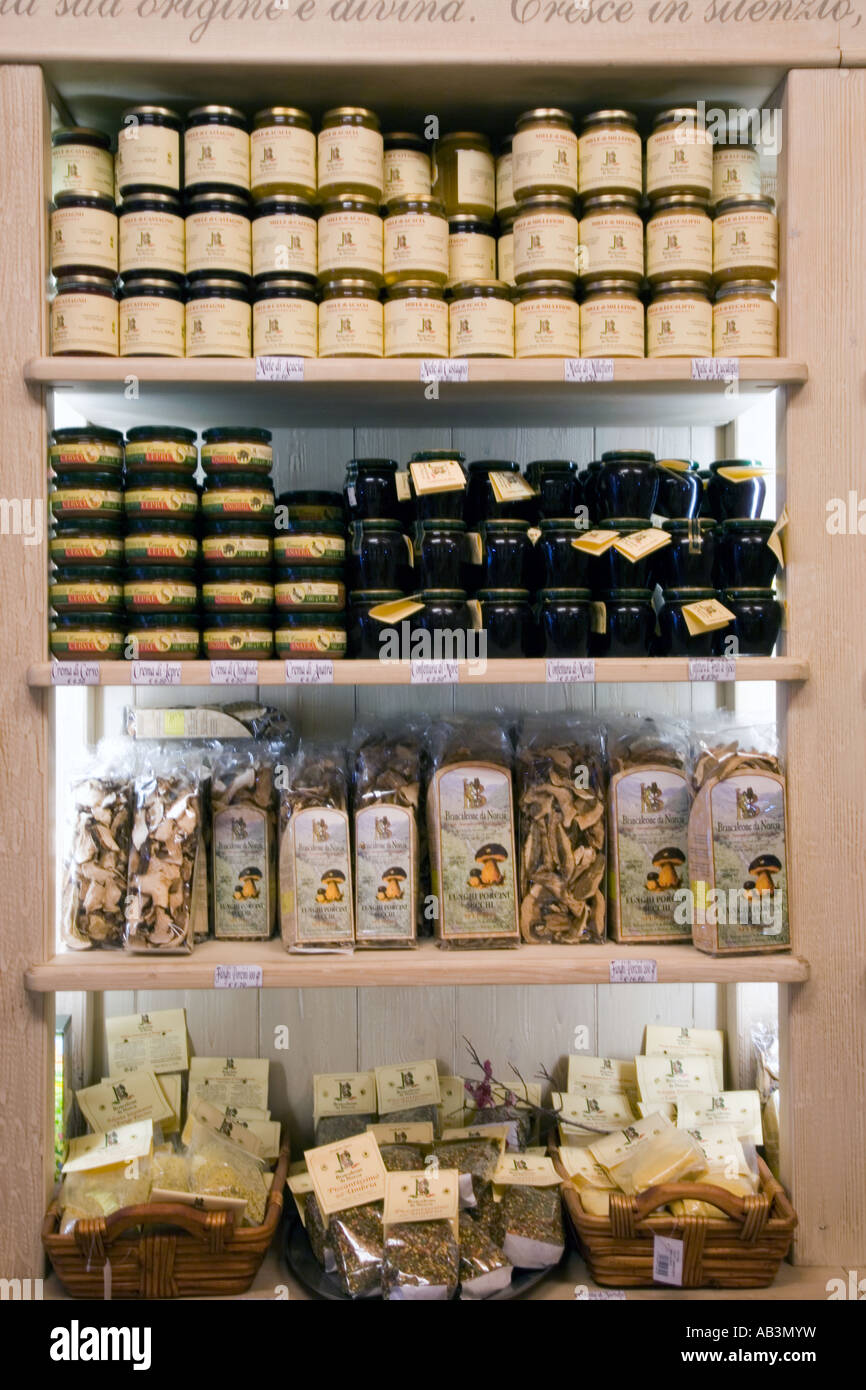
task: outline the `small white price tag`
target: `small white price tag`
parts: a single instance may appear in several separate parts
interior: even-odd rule
[[[654,1234],[653,1255],[653,1277],[655,1281],[669,1285],[682,1286],[683,1278],[684,1246],[682,1240]]]
[[[546,660],[546,683],[595,683],[595,659],[561,658],[552,658]]]
[[[100,674],[99,662],[65,661],[53,660],[51,664],[51,681],[54,686],[83,686],[99,684]]]
[[[413,660],[410,664],[410,684],[450,684],[457,683],[459,679],[459,663],[455,660],[446,660]]]
[[[263,968],[259,965],[233,965],[215,965],[214,970],[214,980],[213,987],[219,989],[231,989],[262,988]]]
[[[691,360],[691,379],[697,381],[737,381],[739,377],[739,358],[698,358]]]
[[[575,1299],[579,1301],[626,1301],[625,1291],[608,1289],[590,1289],[585,1285],[577,1285],[575,1289]]]
[[[690,658],[689,663],[689,682],[731,682],[736,680],[736,658]]]
[[[133,661],[131,665],[131,682],[133,686],[141,685],[148,686],[168,686],[181,684],[181,662],[145,661]]]
[[[469,364],[467,359],[453,358],[442,359],[422,359],[419,365],[419,373],[421,382],[426,384],[434,381],[451,382],[467,382],[469,378]]]
[[[332,660],[304,660],[290,659],[285,662],[286,684],[313,685],[333,684],[334,673]]]
[[[211,660],[210,665],[210,683],[217,685],[257,685],[259,681],[257,660]]]
[[[643,983],[657,983],[657,961],[653,959],[619,959],[609,961],[609,983],[628,983],[632,984]]]
[[[590,383],[595,382],[612,382],[614,378],[614,360],[603,358],[565,358],[564,363],[564,378],[566,382]]]
[[[257,356],[256,360],[255,377],[257,381],[304,381],[305,358],[300,357]]]

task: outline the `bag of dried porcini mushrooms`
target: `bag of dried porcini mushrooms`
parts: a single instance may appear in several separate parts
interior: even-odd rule
[[[277,800],[274,775],[282,754],[282,744],[248,740],[220,746],[213,757],[210,781],[210,857],[214,934],[217,939],[262,940],[270,938],[276,916],[276,852]]]
[[[355,857],[355,931],[358,948],[411,948],[417,945],[421,891],[421,795],[424,755],[421,729],[409,720],[356,731],[353,747],[353,776],[352,799]]]
[[[192,952],[195,936],[207,935],[207,877],[203,827],[203,789],[207,775],[203,750],[176,744],[142,751],[142,763],[137,772],[133,786],[129,868],[125,918],[124,949],[134,953],[182,954]]]
[[[354,944],[354,923],[347,773],[344,748],[333,744],[303,740],[286,767],[285,785],[280,788],[279,900],[281,932],[286,948],[292,952],[352,952]]]
[[[65,946],[81,951],[95,947],[121,947],[123,943],[132,814],[131,805],[135,750],[128,740],[104,740],[69,783],[67,845],[62,876],[60,932]]]

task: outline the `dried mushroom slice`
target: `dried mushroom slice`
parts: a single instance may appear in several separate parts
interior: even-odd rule
[[[201,801],[199,784],[195,776],[184,770],[167,775],[148,775],[136,781],[134,791],[134,808],[125,919],[125,947],[132,951],[186,952],[192,949],[192,929],[191,922],[194,869],[201,841]]]
[[[121,946],[123,942],[131,822],[129,781],[123,778],[90,776],[74,785],[70,792],[74,804],[69,855],[65,864],[61,903],[61,934],[66,945],[74,949]]]

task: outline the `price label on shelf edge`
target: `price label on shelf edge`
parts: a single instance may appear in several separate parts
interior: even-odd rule
[[[147,661],[132,661],[131,666],[131,685],[136,686],[172,686],[181,684],[181,662]]]
[[[422,359],[419,365],[420,382],[427,384],[435,381],[461,383],[467,382],[469,378],[469,364],[467,359],[453,358],[444,358],[440,359]]]
[[[210,684],[215,685],[259,685],[258,660],[210,660]]]
[[[68,661],[51,660],[51,684],[57,686],[79,686],[98,685],[100,678],[100,662]]]
[[[648,983],[653,984],[658,982],[657,967],[657,961],[653,959],[615,959],[609,962],[609,983],[620,983],[629,984]]]
[[[590,383],[595,382],[612,382],[614,378],[614,360],[606,358],[565,358],[564,363],[564,378],[566,382]]]
[[[214,978],[213,987],[217,989],[228,989],[261,988],[263,981],[263,970],[261,965],[247,965],[234,964],[230,965],[215,965],[214,970]]]
[[[689,663],[689,682],[732,682],[736,680],[736,658],[690,658]]]
[[[547,683],[595,683],[595,659],[559,658],[548,658],[546,662],[546,673],[545,678]]]
[[[299,357],[258,356],[255,360],[255,380],[260,381],[304,381],[304,374],[305,358]]]
[[[739,377],[739,358],[697,358],[691,360],[691,379],[695,381],[719,381],[730,382],[737,381]]]
[[[285,663],[285,676],[287,684],[300,685],[314,685],[333,684],[334,676],[333,660],[323,660],[315,659],[307,660],[287,659]]]
[[[426,685],[431,684],[453,684],[459,681],[459,664],[457,660],[412,660],[410,664],[410,683]]]

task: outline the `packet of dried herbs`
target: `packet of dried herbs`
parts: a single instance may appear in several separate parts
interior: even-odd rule
[[[484,1299],[510,1285],[514,1269],[501,1250],[486,1232],[482,1224],[466,1212],[462,1210],[459,1215],[460,1298],[468,1300]]]
[[[408,948],[416,946],[420,899],[420,807],[423,749],[420,735],[409,725],[398,727],[385,726],[360,734],[355,747],[353,793],[355,865],[355,920],[357,944],[366,948]]]
[[[293,1197],[299,1218],[303,1226],[314,1257],[322,1268],[327,1272],[334,1272],[336,1267],[334,1254],[325,1220],[322,1215],[305,1162],[304,1161],[291,1165],[287,1182],[288,1187]]]
[[[519,942],[512,774],[512,746],[506,729],[493,721],[457,717],[432,725],[429,746],[433,771],[427,791],[427,815],[433,893],[437,900],[436,932],[441,946],[452,948],[515,947]]]
[[[264,1220],[269,1187],[265,1179],[266,1164],[231,1140],[212,1130],[199,1121],[194,1121],[187,1150],[190,1160],[190,1188],[193,1193],[244,1200],[246,1204],[243,1225],[259,1225]]]
[[[374,1135],[366,1133],[305,1151],[305,1158],[319,1207],[328,1227],[328,1236],[334,1252],[338,1282],[345,1293],[353,1298],[377,1294],[381,1286],[382,1254],[382,1204],[384,1197],[386,1171]]]
[[[285,786],[280,789],[279,903],[282,938],[289,952],[351,952],[354,941],[353,904],[347,781],[344,750],[335,745],[302,741],[297,753],[288,761]]]
[[[68,796],[68,845],[62,875],[60,928],[63,943],[74,949],[83,950],[94,947],[120,947],[123,943],[131,823],[132,757],[127,741],[104,741],[85,770],[71,781]]]
[[[250,741],[223,747],[213,762],[210,783],[211,817],[211,880],[215,938],[219,939],[264,940],[272,935],[276,904],[275,858],[277,801],[274,784],[274,766],[279,746]]]
[[[365,1133],[377,1116],[376,1080],[374,1071],[357,1073],[315,1074],[313,1079],[315,1139],[317,1147]]]
[[[207,934],[207,882],[203,833],[202,790],[205,779],[200,750],[174,748],[155,750],[145,758],[145,765],[134,778],[133,811],[126,906],[124,946],[129,952],[189,953],[193,948],[197,920],[201,923],[201,932]]]
[[[774,726],[745,727],[732,716],[719,715],[710,727],[696,735],[694,778],[695,795],[688,835],[694,923],[692,929],[695,946],[709,954],[777,952],[790,949],[787,876],[786,781]]]
[[[622,942],[682,942],[691,939],[691,925],[677,909],[680,891],[689,885],[688,830],[692,797],[688,729],[680,720],[632,716],[609,721],[607,736],[609,790],[609,917],[613,939]]]
[[[510,1150],[524,1150],[538,1139],[539,1120],[535,1109],[541,1106],[542,1088],[540,1083],[515,1081],[511,1088],[493,1083],[490,1089],[492,1103],[481,1108],[467,1111],[466,1122],[473,1128],[508,1125],[506,1147]]]
[[[437,1064],[434,1058],[420,1061],[375,1068],[379,1116],[382,1121],[392,1120],[401,1125],[413,1123],[430,1123],[434,1134],[438,1132],[439,1108],[441,1097]]]
[[[505,1255],[516,1268],[544,1268],[558,1263],[564,1251],[565,1242],[560,1190],[561,1180],[550,1158],[520,1154],[507,1154],[501,1160],[495,1175],[496,1186],[504,1189],[501,1200],[504,1235],[502,1246]]]
[[[503,1139],[478,1137],[474,1138],[464,1137],[437,1141],[433,1146],[433,1154],[442,1167],[457,1169],[459,1177],[460,1208],[474,1208],[491,1188],[494,1174],[504,1149]]]
[[[600,942],[605,938],[605,811],[602,735],[597,721],[579,718],[525,719],[519,735],[516,758],[520,851],[520,927],[524,940],[555,943]]]
[[[438,1301],[455,1296],[459,1275],[459,1247],[457,1233],[458,1198],[458,1174],[456,1169],[439,1168],[436,1172],[428,1168],[411,1172],[393,1172],[386,1175],[384,1214],[384,1252],[382,1278],[384,1297],[389,1300],[415,1300]]]

